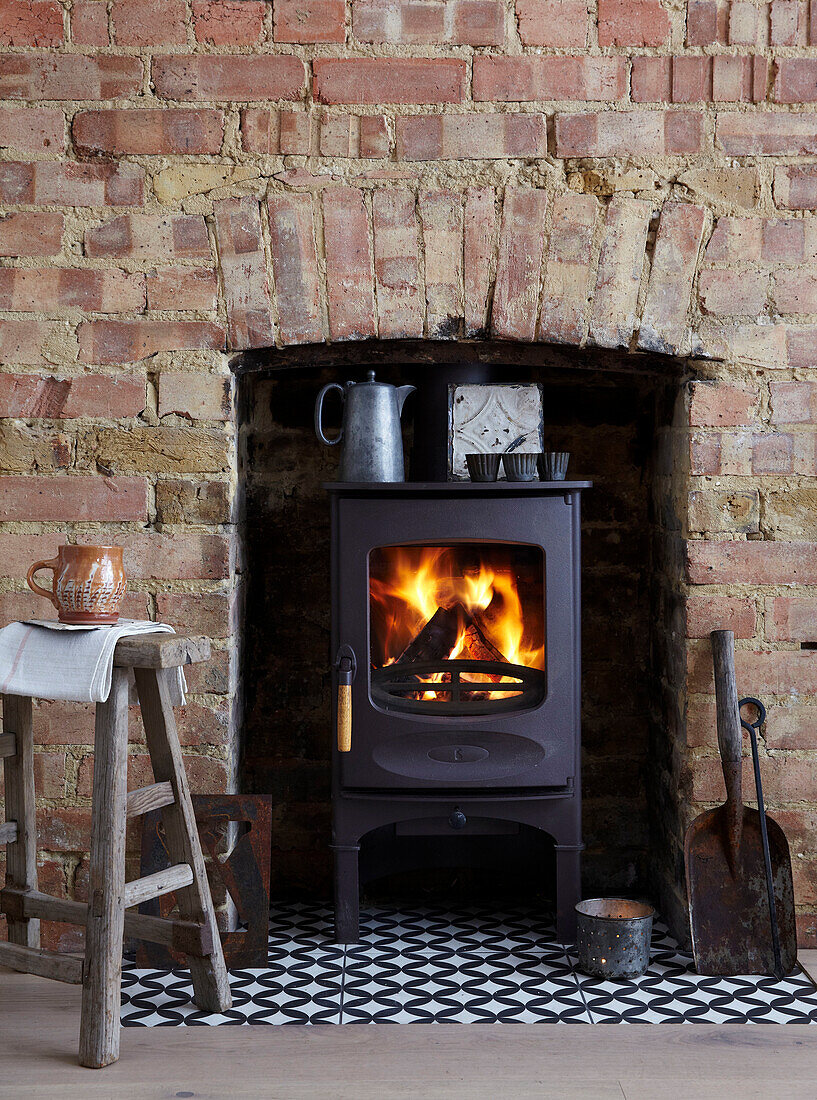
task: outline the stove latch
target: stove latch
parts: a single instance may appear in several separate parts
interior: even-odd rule
[[[337,655],[335,665],[338,683],[337,714],[337,747],[339,752],[347,752],[351,751],[352,725],[352,685],[357,669],[356,657],[351,647],[347,645],[341,645]]]

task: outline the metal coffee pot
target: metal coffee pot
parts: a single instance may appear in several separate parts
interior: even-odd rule
[[[398,387],[375,381],[375,371],[369,371],[365,382],[330,383],[322,388],[317,398],[315,410],[315,430],[320,442],[329,445],[343,444],[338,478],[342,482],[401,482],[405,480],[403,447],[400,420],[405,398],[417,388],[408,384]],[[321,421],[324,398],[332,389],[339,392],[344,404],[341,430],[333,439],[324,434]]]

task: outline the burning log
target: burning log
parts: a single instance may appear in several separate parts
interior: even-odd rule
[[[450,608],[439,608],[409,644],[398,659],[397,664],[447,660],[454,649],[461,633],[472,620],[470,616],[461,603],[456,603]]]

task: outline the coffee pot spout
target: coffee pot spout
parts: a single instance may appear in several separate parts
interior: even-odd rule
[[[403,408],[406,398],[412,393],[416,391],[416,387],[412,385],[404,385],[397,388],[398,412],[402,415]]]

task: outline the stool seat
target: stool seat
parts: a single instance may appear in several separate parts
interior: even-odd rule
[[[207,1012],[224,1012],[231,1007],[229,984],[169,692],[168,670],[210,658],[209,640],[161,633],[123,637],[116,646],[110,696],[96,706],[88,903],[50,897],[37,889],[36,832],[33,756],[33,699],[4,694],[0,755],[4,759],[5,823],[0,824],[0,843],[6,843],[6,887],[0,891],[0,910],[8,920],[8,942],[0,942],[0,963],[17,970],[83,986],[79,1062],[96,1069],[115,1061],[119,1056],[121,966],[124,934],[156,942],[184,951],[190,967],[196,1005]],[[125,883],[125,836],[127,819],[160,808],[171,866],[154,874]],[[126,789],[129,670],[134,676],[155,783],[128,793]],[[85,958],[40,950],[39,921],[44,918],[86,926]],[[175,892],[180,919],[156,917],[125,911],[168,892]]]

